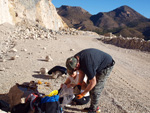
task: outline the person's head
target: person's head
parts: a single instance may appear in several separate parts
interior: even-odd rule
[[[67,73],[70,75],[71,75],[78,69],[79,65],[78,59],[75,57],[71,57],[66,60]]]

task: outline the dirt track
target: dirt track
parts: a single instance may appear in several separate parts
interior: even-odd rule
[[[0,98],[1,100],[4,96],[15,83],[19,83],[28,82],[32,80],[40,80],[43,82],[51,82],[51,88],[46,88],[42,86],[39,86],[39,89],[41,92],[48,93],[53,90],[58,88],[61,83],[65,80],[65,78],[51,79],[38,75],[35,72],[40,70],[41,67],[46,67],[44,68],[50,69],[54,66],[58,65],[65,66],[65,59],[73,55],[83,49],[88,48],[96,48],[106,52],[110,54],[115,59],[116,63],[112,72],[109,78],[106,83],[106,85],[102,93],[99,104],[101,108],[101,113],[150,113],[150,73],[150,54],[143,52],[139,51],[120,48],[112,45],[105,44],[97,40],[98,36],[57,36],[57,40],[51,40],[47,39],[41,40],[30,40],[32,39],[27,40],[21,39],[22,40],[17,40],[17,44],[15,48],[18,50],[17,53],[11,53],[6,57],[6,62],[0,62],[0,68],[5,68],[5,70],[0,72],[0,78],[1,76],[0,85],[0,90],[1,94]],[[77,106],[67,107],[64,113],[80,113],[81,109],[88,105],[83,106]],[[44,61],[46,55],[51,55],[53,61],[47,62]],[[15,60],[8,60],[10,56],[15,55],[13,54],[17,54],[19,57]],[[28,51],[20,51],[25,48]],[[74,49],[74,51],[70,51],[70,49]]]

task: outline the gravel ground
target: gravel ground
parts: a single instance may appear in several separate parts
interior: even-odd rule
[[[99,103],[101,109],[101,113],[150,113],[150,84],[149,86],[150,80],[150,53],[143,52],[134,50],[120,48],[112,45],[102,43],[96,39],[100,37],[97,35],[78,35],[74,36],[68,35],[56,35],[57,39],[41,39],[37,40],[29,39],[15,39],[15,46],[16,52],[8,52],[3,58],[6,61],[2,61],[2,57],[0,64],[0,99],[7,100],[5,96],[9,91],[9,89],[17,83],[21,84],[25,82],[36,81],[41,80],[42,83],[46,82],[50,83],[50,87],[46,87],[44,84],[38,86],[39,92],[43,93],[48,94],[52,91],[59,88],[60,84],[64,82],[67,76],[63,77],[60,77],[56,79],[52,79],[48,76],[44,75],[41,75],[37,73],[43,67],[48,69],[48,70],[57,65],[65,66],[65,62],[68,57],[72,56],[76,53],[83,49],[88,48],[96,48],[106,52],[110,54],[115,59],[116,63],[112,72],[106,83],[105,87],[101,95]],[[82,112],[82,108],[89,106],[89,102],[87,105],[79,106],[71,106],[64,109],[65,113],[77,113]],[[9,35],[8,31],[12,28],[6,31],[5,27],[0,26],[0,36],[1,44],[5,37]],[[51,61],[47,62],[46,63],[45,58],[48,54],[52,59]],[[17,56],[15,60],[11,60],[9,59],[14,56]],[[3,45],[1,45],[1,50],[3,49]],[[6,43],[9,45],[10,43]]]

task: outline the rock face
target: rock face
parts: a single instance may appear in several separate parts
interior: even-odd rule
[[[38,24],[43,27],[50,29],[56,30],[60,30],[58,29],[61,28],[67,27],[67,26],[60,17],[57,13],[55,6],[52,4],[51,0],[1,0],[0,3],[0,24],[2,24],[6,22],[14,25],[23,20],[29,20]]]

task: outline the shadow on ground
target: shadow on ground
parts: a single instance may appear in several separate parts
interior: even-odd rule
[[[83,112],[83,110],[76,108],[69,107],[65,107],[64,112],[65,113],[72,113]],[[73,111],[75,112],[70,112]]]
[[[55,79],[51,77],[52,76],[47,75],[35,74],[31,76],[35,77],[33,78],[37,78],[48,79]]]

